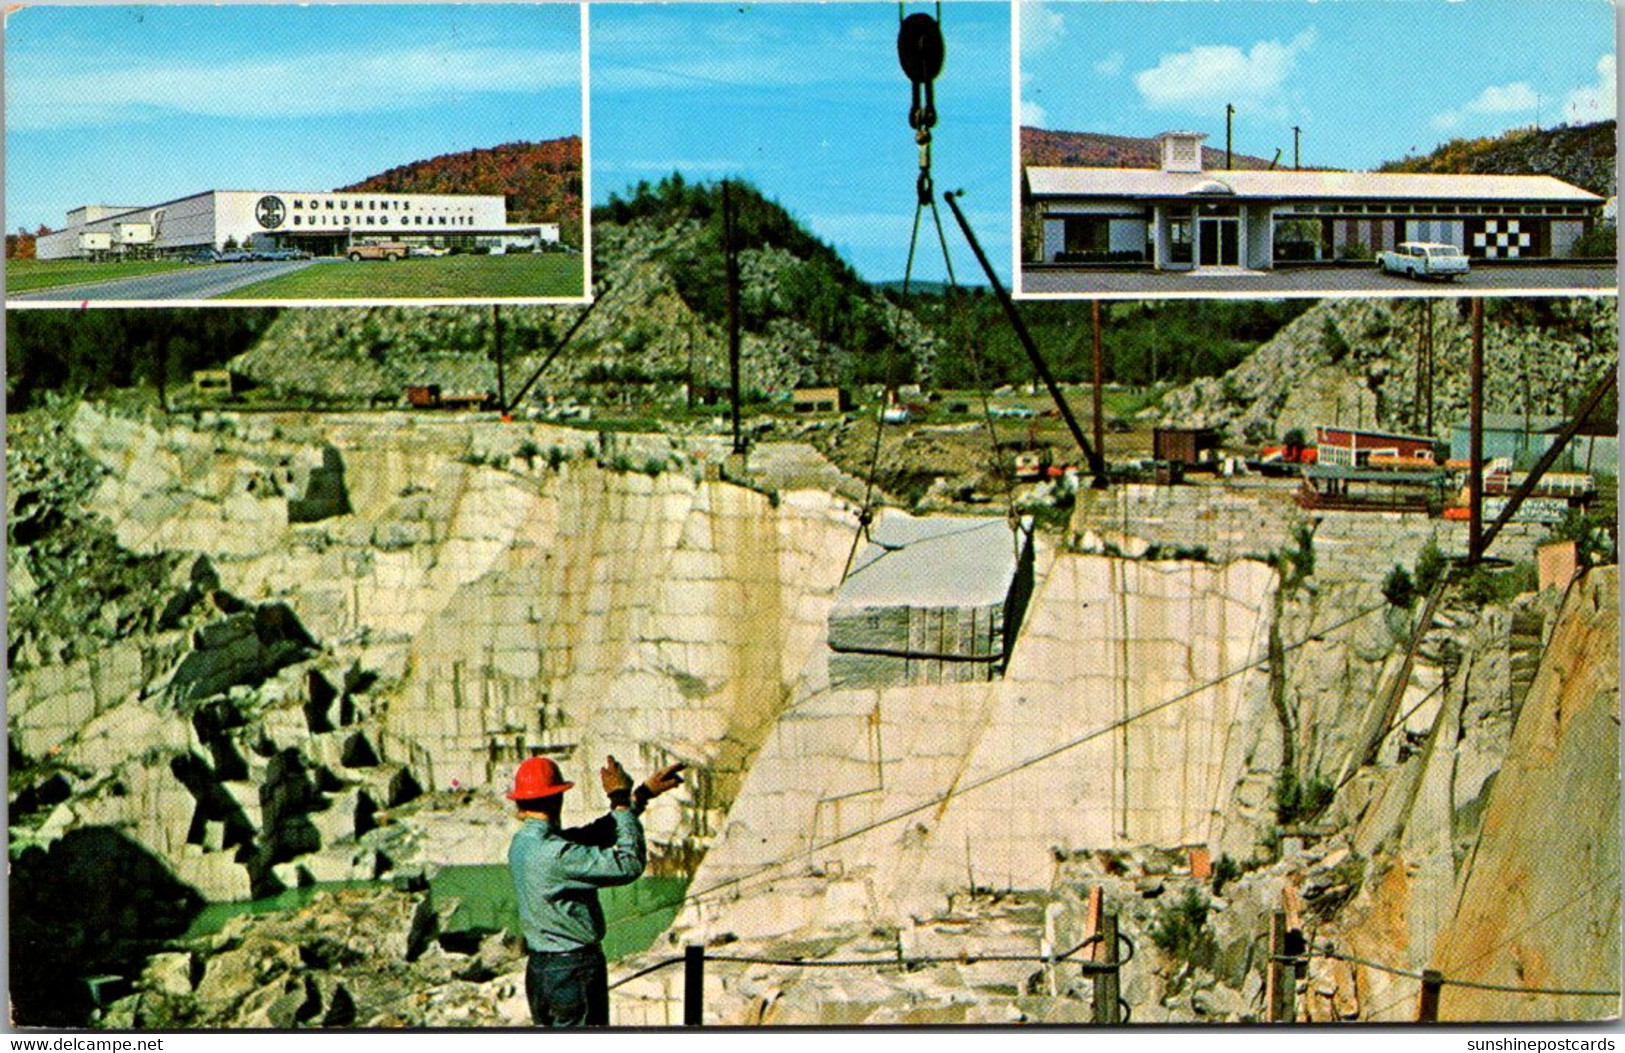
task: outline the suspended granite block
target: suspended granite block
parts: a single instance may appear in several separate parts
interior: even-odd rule
[[[839,590],[829,620],[830,686],[850,689],[995,679],[1002,674],[1033,588],[1032,524],[1029,517],[1014,529],[1007,520],[954,517],[919,518],[888,510],[871,527],[868,541]]]

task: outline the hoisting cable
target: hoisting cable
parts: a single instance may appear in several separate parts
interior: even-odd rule
[[[910,291],[921,216],[926,205],[930,204],[943,250],[950,283],[954,276],[935,203],[931,169],[932,130],[937,122],[933,83],[943,67],[945,48],[939,25],[941,6],[937,3],[937,18],[921,12],[906,15],[900,1],[897,49],[900,64],[911,85],[911,103],[907,119],[919,149],[919,172],[916,183],[916,202],[900,300],[906,300]],[[858,526],[843,569],[843,579],[849,574],[861,541],[866,538],[874,516],[874,492],[888,407],[886,395],[895,390],[896,351],[901,342],[901,305],[892,305],[888,348],[882,399],[876,415],[874,439],[866,473],[864,498],[858,515]]]
[[[935,193],[932,172],[932,136],[937,117],[934,99],[933,80],[940,74],[945,56],[945,43],[940,32],[941,4],[936,5],[936,20],[922,13],[903,17],[900,2],[899,61],[913,88],[913,101],[909,117],[919,148],[919,174],[917,178],[917,200],[910,242],[909,263],[911,269],[923,209],[929,206],[942,255],[949,286],[948,306],[959,289],[951,255]],[[979,356],[973,344],[968,350],[991,445],[990,457],[996,473],[1002,476],[1007,518],[1010,522],[1016,558],[1020,558],[1019,520],[1014,506],[1013,473],[1003,473],[999,455],[999,442]]]

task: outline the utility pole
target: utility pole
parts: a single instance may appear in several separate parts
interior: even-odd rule
[[[1232,120],[1235,110],[1233,104],[1226,104],[1226,171],[1233,168],[1232,148]]]
[[[1483,554],[1482,532],[1483,466],[1483,300],[1475,296],[1471,301],[1470,427],[1470,461],[1469,544],[1467,564],[1474,567],[1480,562]]]
[[[497,371],[498,393],[498,401],[504,416],[509,414],[505,381],[505,374],[502,321],[500,315],[500,305],[492,304],[493,337]]]
[[[1426,375],[1426,423],[1427,433],[1431,435],[1435,434],[1434,403],[1435,359],[1433,313],[1432,300],[1426,298],[1422,301],[1425,305],[1424,322],[1424,340]]]
[[[739,283],[738,264],[734,233],[735,219],[729,180],[722,182],[722,234],[726,265],[728,338],[732,410],[733,453],[740,454],[745,452],[740,423],[740,372]]]
[[[1096,298],[1092,303],[1093,401],[1093,436],[1096,450],[1104,457],[1103,388],[1104,378],[1100,302]]]
[[[1433,373],[1434,359],[1432,339],[1432,299],[1424,298],[1418,300],[1417,333],[1417,350],[1414,383],[1412,426],[1425,434],[1434,435],[1433,394]]]
[[[1300,169],[1300,138],[1301,128],[1297,125],[1293,126],[1294,138],[1294,162],[1293,166],[1294,170]]]

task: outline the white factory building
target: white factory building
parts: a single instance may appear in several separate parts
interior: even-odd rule
[[[1421,174],[1331,171],[1210,169],[1204,166],[1201,132],[1167,132],[1157,137],[1161,152],[1160,168],[1026,167],[1023,198],[1041,226],[1042,263],[1145,266],[1161,270],[1245,269],[1268,270],[1278,265],[1365,257],[1407,241],[1450,242],[1475,260],[1564,258],[1597,220],[1604,198],[1547,175]]]
[[[493,251],[536,250],[560,240],[558,223],[510,224],[504,197],[497,195],[394,193],[351,191],[278,191],[212,190],[151,206],[86,205],[68,212],[66,228],[38,237],[35,249],[38,259],[175,256],[222,248],[227,245],[301,249],[320,256],[343,255],[354,244],[385,241]]]

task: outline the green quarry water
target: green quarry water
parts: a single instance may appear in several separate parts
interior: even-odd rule
[[[645,876],[631,885],[604,889],[599,893],[608,928],[604,944],[606,957],[613,960],[648,949],[675,917],[689,881],[685,878]],[[517,904],[506,864],[443,866],[430,883],[430,893],[437,904],[455,897],[460,903],[446,923],[446,930],[455,932],[471,930],[519,932]],[[262,914],[295,909],[306,905],[318,891],[383,887],[387,882],[351,881],[318,883],[257,900],[209,903],[194,917],[185,939],[217,934],[229,919],[242,914]]]
[[[599,893],[608,928],[603,945],[607,959],[613,960],[648,949],[675,917],[688,884],[687,878],[646,876],[627,886],[605,888]],[[462,901],[445,926],[452,931],[475,929],[491,931],[502,929],[518,935],[519,923],[513,884],[506,864],[443,866],[431,882],[431,891],[437,903],[453,896]]]
[[[297,909],[307,905],[317,892],[359,888],[383,887],[384,882],[358,880],[354,881],[320,882],[307,886],[289,889],[275,895],[254,900],[214,902],[204,905],[194,917],[183,938],[188,939],[216,934],[233,918],[243,914],[257,915]]]

